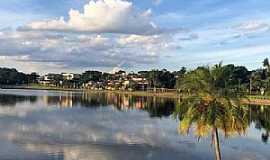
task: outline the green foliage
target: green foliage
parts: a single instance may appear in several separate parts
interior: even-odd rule
[[[241,85],[241,82],[245,82],[248,76],[247,73],[247,69],[241,67],[235,67],[232,65],[222,66],[222,64],[220,63],[211,68],[209,67],[199,67],[194,70],[189,72],[183,76],[178,79],[178,89],[181,90],[182,94],[192,95],[200,97],[209,97],[214,98],[231,96],[233,97],[237,97],[241,96],[244,91]],[[242,77],[240,75],[246,75]]]
[[[169,71],[168,71],[165,69],[161,70],[156,70],[148,71],[144,71],[144,75],[148,80],[150,84],[150,87],[161,88],[167,88],[171,89],[175,87],[175,84],[176,80],[174,74]]]
[[[87,71],[83,73],[80,79],[80,83],[86,83],[90,81],[92,81],[97,82],[101,80],[102,76],[102,72],[96,71]]]
[[[15,85],[24,84],[28,82],[28,78],[26,74],[19,72],[15,69],[1,68],[0,69],[0,84],[3,85]]]
[[[237,79],[238,75],[245,73],[243,68],[236,68],[232,65],[222,66],[222,62],[212,67],[201,67],[189,72],[180,78],[180,82],[179,88],[185,96],[181,99],[175,110],[174,116],[180,120],[179,131],[182,134],[188,134],[193,125],[195,135],[200,139],[202,137],[207,137],[211,132],[212,136],[212,142],[215,146],[215,151],[216,159],[220,160],[221,156],[219,142],[218,130],[222,130],[226,137],[236,134],[244,134],[249,124],[249,119],[247,107],[242,107],[240,101],[244,94],[241,90],[240,84],[242,79]],[[238,87],[234,85],[234,79],[238,80],[239,83]]]
[[[227,88],[239,90],[243,90],[243,86],[248,86],[244,84],[250,83],[249,82],[249,72],[245,67],[241,66],[235,66],[231,64],[229,65],[222,66],[222,63],[220,63],[211,68],[209,67],[198,67],[198,68],[194,70],[189,72],[183,76],[179,77],[177,81],[177,88],[179,89],[183,89],[181,85],[184,83],[181,81],[188,81],[192,83],[197,83],[197,85],[201,85],[211,83],[216,89],[216,87],[224,89]],[[203,81],[204,78],[204,83]]]
[[[32,74],[27,75],[28,79],[28,83],[31,84],[39,82],[37,81],[40,76],[35,72],[30,73]]]
[[[199,137],[204,137],[208,136],[211,132],[213,128],[217,128],[223,131],[226,137],[236,134],[244,134],[249,124],[249,114],[248,107],[244,106],[236,105],[231,105],[231,103],[223,103],[230,100],[223,99],[218,99],[210,101],[205,100],[201,98],[185,98],[177,105],[174,116],[180,119],[179,132],[182,134],[188,134],[193,124],[195,129],[195,134]]]
[[[79,78],[71,80],[64,80],[62,74],[49,74],[49,78],[53,81],[49,82],[56,86],[73,86],[80,87],[82,84],[90,82],[89,81],[105,83],[108,81],[120,81],[133,79],[130,77],[139,77],[147,79],[149,88],[158,88],[179,89],[177,91],[189,93],[194,92],[191,94],[202,92],[201,88],[218,90],[223,93],[224,92],[231,93],[227,91],[242,92],[256,94],[261,94],[270,95],[270,67],[268,57],[263,62],[264,69],[260,69],[249,71],[245,66],[236,66],[232,64],[224,65],[224,66],[220,63],[212,67],[208,67],[202,66],[190,71],[183,67],[178,71],[171,72],[165,69],[161,70],[139,71],[138,74],[134,73],[126,74],[126,71],[120,71],[114,74],[104,73],[97,71],[85,71]],[[37,73],[25,74],[17,71],[16,69],[0,68],[0,84],[11,85],[37,83],[39,75]],[[210,89],[205,86],[209,84],[213,84]],[[133,84],[130,88],[136,88]],[[189,90],[185,89],[189,85]]]

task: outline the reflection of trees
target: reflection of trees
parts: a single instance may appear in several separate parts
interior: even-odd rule
[[[156,117],[169,116],[173,113],[175,106],[175,101],[172,99],[153,97],[144,97],[128,95],[119,94],[107,93],[102,93],[104,94],[92,95],[94,94],[89,95],[88,102],[94,100],[98,101],[99,105],[112,105],[118,109],[120,110],[135,109],[143,110],[148,111],[151,117]]]
[[[251,107],[251,118],[254,122],[256,126],[255,126],[256,128],[261,130],[262,129],[264,130],[264,134],[263,132],[261,137],[262,141],[262,142],[267,143],[269,139],[270,125],[270,110],[269,106],[258,106],[254,107]]]
[[[108,102],[116,106],[119,110],[132,109],[136,109],[143,110],[147,111],[150,115],[152,117],[156,117],[169,116],[173,113],[175,106],[175,101],[171,99],[162,98],[154,97],[145,97],[126,95],[122,95],[118,94],[118,95],[113,94],[115,95],[110,95],[108,99]]]
[[[240,105],[240,103],[237,99],[238,95],[236,95],[232,92],[229,92],[230,96],[225,97],[221,97],[222,95],[215,94],[215,96],[211,96],[207,95],[208,98],[191,98],[187,98],[180,100],[169,99],[167,98],[134,96],[126,94],[107,93],[101,92],[92,93],[88,92],[83,93],[67,92],[69,93],[63,92],[62,94],[54,96],[46,96],[46,102],[50,105],[58,105],[62,107],[70,107],[79,106],[89,108],[107,106],[112,106],[122,111],[133,109],[143,110],[148,112],[151,117],[165,117],[169,116],[174,112],[176,116],[180,119],[180,125],[179,129],[182,134],[189,132],[191,126],[195,123],[195,133],[199,138],[207,136],[211,133],[214,134],[216,127],[217,131],[222,131],[227,138],[236,134],[244,134],[248,126],[253,122],[256,124],[256,128],[265,131],[262,135],[262,141],[266,143],[269,139],[270,123],[270,108],[268,107],[253,106],[251,107]],[[0,103],[12,104],[16,104],[16,102],[28,101],[35,102],[38,98],[34,96],[20,96],[0,95]],[[230,97],[237,97],[233,98]]]
[[[3,106],[14,106],[18,103],[25,102],[35,103],[37,101],[37,97],[35,96],[26,96],[16,95],[12,95],[0,94],[0,105]]]
[[[145,97],[128,95],[112,93],[107,93],[99,92],[95,93],[85,92],[81,94],[70,92],[69,94],[65,94],[57,96],[50,96],[46,97],[46,101],[48,105],[58,105],[61,107],[72,107],[79,106],[89,108],[107,106],[112,106],[116,108],[121,111],[132,109],[144,110],[148,112],[151,117],[157,117],[170,116],[173,112],[175,108],[175,100],[166,98],[150,97]]]
[[[151,117],[155,117],[170,116],[173,112],[175,108],[175,102],[172,100],[165,99],[153,97],[148,97],[148,103],[146,103],[146,105],[144,109],[148,111]],[[152,100],[155,99],[157,100]]]

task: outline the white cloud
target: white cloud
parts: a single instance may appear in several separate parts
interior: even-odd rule
[[[151,20],[151,10],[147,10],[143,12],[140,12],[135,9],[132,2],[121,0],[98,0],[96,1],[92,0],[84,6],[83,14],[77,10],[71,9],[69,12],[69,17],[66,22],[63,17],[54,20],[42,21],[35,21],[21,28],[27,30],[49,30],[60,31],[83,32],[108,33],[113,33],[136,34],[151,34],[159,32],[158,28]]]
[[[4,31],[0,37],[0,58],[1,62],[6,61],[5,66],[11,66],[16,63],[16,68],[23,71],[31,72],[31,70],[39,72],[64,71],[75,70],[80,72],[86,69],[100,69],[109,71],[115,67],[120,67],[124,69],[127,69],[133,66],[143,67],[141,66],[150,66],[156,63],[159,59],[161,54],[167,54],[167,51],[173,49],[177,46],[169,40],[173,37],[167,34],[155,35],[144,35],[104,34],[75,34],[65,33],[49,32],[29,31],[25,32],[19,31]],[[27,63],[28,65],[23,65]]]
[[[264,31],[266,31],[270,29],[270,28],[269,24],[259,21],[247,21],[249,22],[242,23],[236,26],[235,26],[237,30],[243,31],[246,32]]]
[[[5,66],[11,66],[11,64],[16,63],[16,68],[29,72],[31,69],[38,72],[65,71],[70,71],[72,70],[80,72],[87,69],[96,69],[110,71],[116,67],[128,69],[134,66],[143,68],[147,67],[151,67],[158,62],[162,54],[168,54],[172,50],[181,48],[174,38],[174,34],[182,34],[184,30],[180,28],[160,29],[152,20],[152,13],[151,9],[145,10],[140,10],[134,6],[133,2],[124,0],[92,0],[86,4],[81,12],[77,10],[71,9],[67,18],[60,17],[53,20],[46,20],[34,21],[18,28],[15,30],[10,29],[4,30],[0,30],[0,56],[5,57],[7,62]],[[26,68],[25,63],[29,64]],[[20,58],[24,56],[28,58]]]
[[[134,35],[129,35],[127,36],[122,36],[122,37],[118,39],[118,43],[124,46],[134,48],[140,48],[146,51],[146,54],[151,55],[159,55],[163,53],[161,52],[168,51],[173,49],[177,49],[181,48],[180,45],[175,44],[172,37],[169,35],[154,35],[150,36]]]
[[[154,36],[143,36],[135,35],[131,35],[129,36],[123,36],[123,37],[119,39],[119,43],[124,45],[131,44],[135,44],[137,43],[142,45],[145,44],[151,44],[159,42],[161,40],[161,36],[156,35]]]

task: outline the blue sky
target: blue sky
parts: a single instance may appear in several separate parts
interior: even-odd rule
[[[167,68],[171,70],[177,70],[183,66],[193,68],[199,65],[211,65],[222,61],[226,64],[233,63],[246,66],[250,69],[259,68],[263,59],[270,56],[270,0],[188,0],[129,0],[45,0],[10,0],[8,1],[0,1],[0,56],[1,66],[14,67],[27,72],[35,71],[43,73],[64,71],[73,72],[80,72],[87,69],[110,71],[119,69],[136,70],[158,68]]]

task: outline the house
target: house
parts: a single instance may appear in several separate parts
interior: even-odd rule
[[[47,78],[46,78],[43,76],[42,76],[38,79],[38,83],[43,85],[47,85],[51,84],[51,81]]]
[[[43,76],[42,76],[38,79],[38,83],[44,85],[46,85],[55,86],[55,82],[59,82],[58,81],[60,82],[62,78],[62,75],[60,74],[56,74],[50,73],[48,74],[47,74]]]
[[[146,78],[140,77],[132,77],[132,81],[133,81],[137,84],[137,88],[135,89],[142,90],[146,90],[147,89],[149,84]]]
[[[48,85],[53,83],[53,78],[52,74],[48,74],[43,76],[42,76],[38,79],[38,83],[44,85]]]
[[[60,74],[62,75],[64,80],[70,80],[79,79],[80,78],[80,74],[68,73],[64,73]]]

